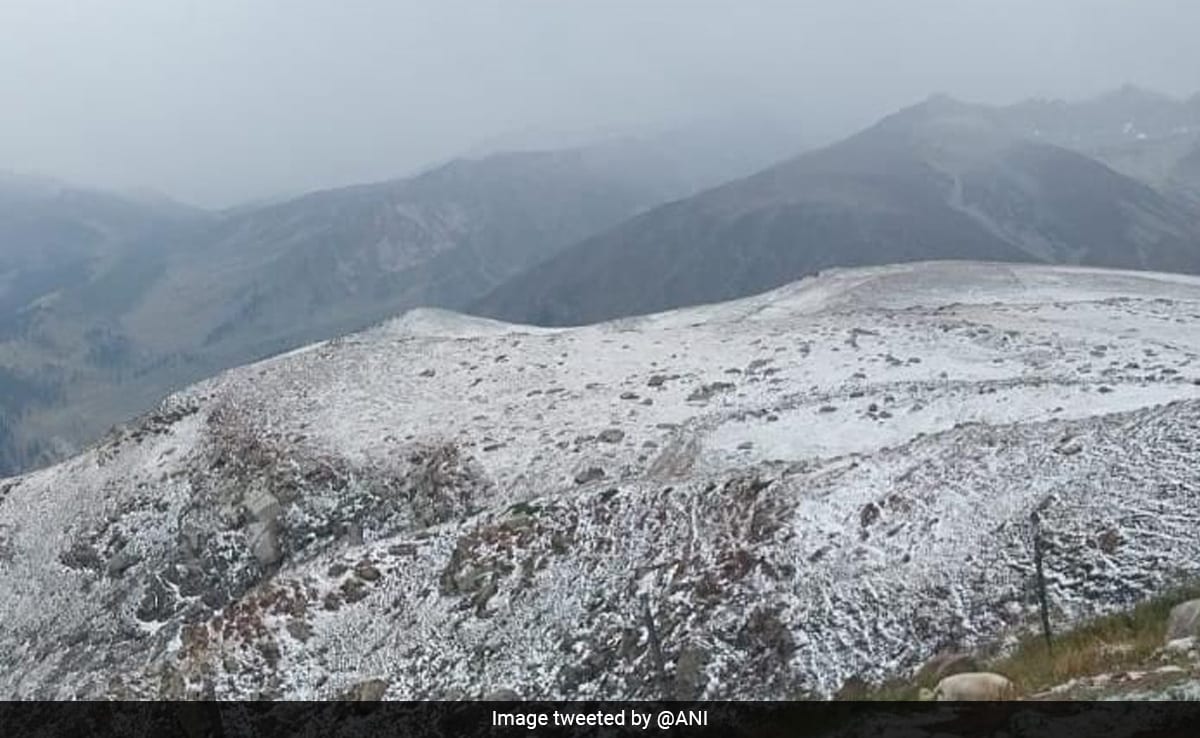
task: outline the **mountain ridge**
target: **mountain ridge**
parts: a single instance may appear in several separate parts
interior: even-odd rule
[[[1015,133],[992,109],[937,96],[898,112],[838,143],[805,153],[750,176],[661,207],[574,246],[496,290],[473,307],[479,314],[522,322],[572,324],[735,297],[780,284],[824,268],[946,258],[1095,264],[1099,266],[1200,271],[1200,233],[1194,211],[1094,160],[1064,148],[1030,140]]]

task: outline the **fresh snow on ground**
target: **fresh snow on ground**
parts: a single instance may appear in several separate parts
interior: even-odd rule
[[[390,697],[479,697],[504,688],[528,697],[782,697],[830,694],[851,677],[879,679],[907,671],[942,646],[976,644],[1030,622],[1031,514],[1038,510],[1056,615],[1064,621],[1128,603],[1200,570],[1200,436],[1200,279],[1170,275],[994,264],[932,263],[829,272],[750,299],[571,329],[516,326],[435,310],[416,310],[376,328],[235,370],[181,392],[79,457],[0,486],[0,696],[327,697],[378,678]],[[651,622],[663,648],[661,669],[648,645]]]

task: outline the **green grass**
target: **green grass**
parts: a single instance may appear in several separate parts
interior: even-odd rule
[[[1041,634],[1025,636],[1010,654],[987,664],[988,669],[1008,676],[1024,694],[1042,690],[1077,677],[1135,668],[1146,663],[1163,645],[1167,618],[1172,607],[1184,601],[1200,596],[1200,584],[1179,588],[1141,603],[1126,611],[1096,618],[1055,636],[1052,649],[1048,650]]]
[[[982,669],[1004,675],[1014,682],[1021,694],[1028,695],[1080,677],[1144,667],[1164,644],[1166,622],[1171,608],[1180,603],[1200,596],[1200,583],[1179,587],[1140,603],[1125,611],[1096,618],[1055,634],[1052,649],[1048,650],[1040,631],[1024,636],[1007,655],[982,662]],[[834,699],[880,701],[915,700],[921,688],[935,686],[915,679],[893,679],[881,684],[871,685],[855,682],[846,684]]]

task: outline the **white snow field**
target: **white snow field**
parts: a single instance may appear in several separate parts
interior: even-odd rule
[[[1159,274],[992,264],[927,263],[830,272],[754,298],[573,329],[541,329],[421,309],[373,329],[223,374],[176,394],[75,459],[0,484],[0,697],[332,697],[357,687],[393,698],[480,697],[505,689],[528,698],[777,698],[830,695],[851,677],[875,680],[907,672],[944,645],[979,645],[1032,623],[1031,515],[1038,510],[1057,624],[1124,605],[1200,572],[1200,279]],[[650,647],[650,623],[661,645],[661,664]]]

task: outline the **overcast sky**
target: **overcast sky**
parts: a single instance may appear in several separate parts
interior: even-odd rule
[[[0,0],[0,169],[44,174],[93,185],[157,190],[186,201],[214,206],[283,193],[396,176],[503,135],[532,130],[651,130],[717,115],[766,115],[802,122],[815,139],[862,123],[936,91],[975,100],[1005,102],[1032,95],[1077,98],[1130,82],[1182,96],[1200,89],[1200,3],[1195,0],[681,0],[421,0]]]

